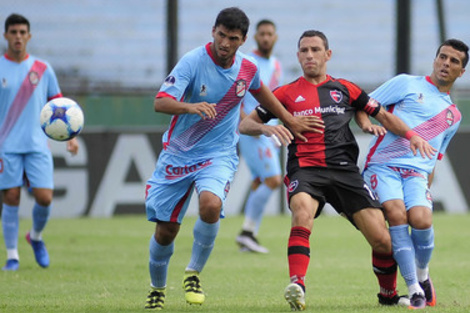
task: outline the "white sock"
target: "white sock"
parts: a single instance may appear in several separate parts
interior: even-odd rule
[[[423,282],[429,279],[429,268],[427,267],[423,269],[419,268],[417,268],[417,274],[419,282]]]
[[[415,294],[417,293],[423,295],[424,295],[424,292],[418,283],[416,283],[409,286],[408,287],[410,297]]]
[[[17,249],[7,249],[7,260],[12,259],[14,259],[19,260],[19,256],[18,251]]]
[[[37,241],[42,240],[42,232],[37,232],[33,229],[31,229],[30,232],[30,239],[35,240],[33,241]]]
[[[253,233],[255,232],[256,226],[256,222],[253,220],[247,217],[246,216],[243,224],[242,229],[246,231],[251,231]]]

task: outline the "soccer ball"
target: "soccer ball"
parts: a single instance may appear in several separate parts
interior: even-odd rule
[[[82,110],[78,104],[72,99],[63,97],[59,98],[56,98],[46,103],[42,109],[40,115],[40,123],[41,127],[47,136],[52,139],[58,141],[66,141],[72,139],[80,133],[84,125],[84,115]]]

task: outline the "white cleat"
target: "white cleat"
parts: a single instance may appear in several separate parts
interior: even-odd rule
[[[301,286],[295,283],[290,283],[286,288],[284,294],[284,296],[286,300],[289,304],[291,308],[292,311],[301,311],[305,310],[306,307],[305,302],[305,294]]]
[[[246,250],[253,252],[266,254],[270,252],[268,249],[260,245],[255,237],[251,235],[239,234],[241,235],[237,236],[236,241],[240,246],[246,248]]]

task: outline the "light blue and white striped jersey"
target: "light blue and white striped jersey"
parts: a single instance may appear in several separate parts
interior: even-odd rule
[[[48,100],[62,95],[55,74],[50,64],[35,57],[30,55],[22,62],[18,63],[7,58],[6,54],[0,58],[0,151],[12,153],[26,153],[40,151],[48,149],[47,138],[40,126],[39,118],[41,110]]]
[[[236,154],[236,145],[239,139],[238,128],[241,102],[249,91],[257,93],[261,89],[260,71],[253,59],[238,51],[235,57],[234,62],[230,68],[225,69],[215,64],[210,49],[210,43],[190,51],[184,55],[171,72],[162,85],[157,97],[171,97],[177,100],[192,103],[205,102],[217,104],[215,108],[217,112],[215,119],[208,119],[204,120],[196,114],[184,114],[172,116],[170,127],[163,135],[163,149],[167,153],[181,156],[195,160],[200,159],[207,159],[215,156],[230,155]]]
[[[451,99],[448,93],[440,92],[428,76],[414,76],[403,74],[395,77],[386,82],[369,95],[378,101],[390,112],[402,119],[409,127],[432,145],[438,152],[432,159],[422,158],[420,154],[413,156],[408,140],[389,132],[384,136],[374,137],[370,145],[370,150],[366,158],[366,166],[374,164],[384,164],[391,166],[410,168],[421,170],[431,173],[435,165],[437,159],[441,159],[447,148],[449,143],[459,127],[461,120],[461,113]]]

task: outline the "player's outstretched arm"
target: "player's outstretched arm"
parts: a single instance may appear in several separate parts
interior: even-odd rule
[[[407,138],[410,142],[410,147],[413,153],[413,155],[417,155],[418,150],[423,158],[427,157],[431,159],[435,154],[437,150],[430,145],[427,141],[420,137],[417,133],[413,131],[398,117],[388,112],[383,108],[381,106],[379,113],[375,117],[386,129],[399,136]]]
[[[255,136],[264,135],[268,137],[277,138],[281,144],[286,146],[291,143],[294,137],[290,131],[285,126],[281,125],[268,125],[264,124],[260,118],[255,110],[254,110],[239,123],[239,129],[240,133],[247,135]]]
[[[355,120],[357,124],[361,129],[363,132],[371,134],[377,136],[381,136],[386,135],[387,131],[384,127],[380,125],[376,125],[371,122],[368,114],[363,111],[357,111],[355,115]]]
[[[203,119],[207,118],[212,119],[217,115],[215,108],[216,104],[211,104],[206,102],[192,103],[181,102],[169,97],[162,97],[154,99],[154,108],[156,112],[164,113],[173,115],[188,114],[197,114]]]
[[[264,107],[283,122],[291,131],[295,137],[307,143],[307,139],[302,133],[308,132],[323,133],[324,126],[322,121],[319,117],[315,116],[311,116],[305,119],[297,119],[285,109],[285,108],[268,88],[264,85],[262,85],[260,92],[253,94],[257,101]]]

